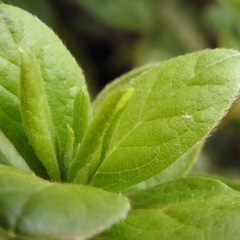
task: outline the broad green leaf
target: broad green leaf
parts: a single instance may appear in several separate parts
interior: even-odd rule
[[[133,79],[142,74],[149,69],[155,65],[151,64],[148,64],[148,65],[138,68],[135,69],[125,74],[124,74],[110,83],[99,93],[97,97],[93,103],[93,113],[94,115],[99,111],[106,99],[107,98],[113,93],[119,91],[123,91],[121,90],[128,89],[131,85],[131,81],[132,83]]]
[[[202,148],[202,144],[195,146],[188,152],[175,162],[167,168],[155,176],[143,182],[136,184],[136,185],[129,188],[123,190],[124,194],[148,188],[158,185],[162,183],[171,181],[182,177],[186,177],[193,165],[195,160],[199,153]]]
[[[240,59],[240,55],[237,51],[231,50],[222,49],[218,50],[208,50],[191,54],[173,59],[165,62],[150,69],[134,79],[130,84],[134,90],[132,97],[120,117],[111,137],[109,146],[104,159],[102,159],[101,164],[88,184],[98,187],[114,191],[118,191],[134,185],[152,177],[168,167],[206,137],[210,131],[214,128],[234,100],[238,92],[240,75],[239,69]]]
[[[52,238],[57,239],[86,239],[108,228],[112,225],[125,217],[129,209],[129,204],[127,198],[121,195],[107,192],[87,186],[53,183],[48,182],[37,177],[23,172],[17,169],[0,164],[0,227],[11,235],[18,235],[31,238],[36,237],[44,239]]]
[[[153,188],[129,195],[130,201],[132,205],[132,209],[128,216],[125,220],[108,231],[95,239],[133,240],[134,239],[143,240],[147,239],[156,240],[160,239],[164,240],[173,239],[193,239],[200,240],[204,239],[219,240],[224,240],[228,239],[235,240],[239,239],[240,229],[240,193],[231,189],[221,182],[212,179],[192,177],[179,180],[163,184]]]
[[[135,31],[145,31],[154,26],[155,13],[154,8],[152,1],[144,0],[123,0],[119,1],[103,0],[100,1],[96,0],[76,0],[80,4],[96,18],[108,25],[122,29],[130,30]]]
[[[82,141],[70,170],[69,179],[71,181],[85,184],[89,182],[89,179],[91,179],[100,164],[101,164],[104,152],[107,147],[102,145],[106,134],[111,125],[115,124],[118,120],[119,116],[131,98],[133,89],[131,87],[130,89],[119,91],[112,94],[109,97],[104,103],[101,110],[96,115],[93,119],[89,127],[87,132]]]
[[[36,154],[46,169],[51,179],[55,181],[60,181],[60,172],[57,160],[56,153],[56,140],[55,131],[52,120],[50,109],[48,103],[47,97],[45,91],[42,77],[40,68],[36,59],[33,53],[27,49],[23,49],[19,48],[21,59],[20,66],[21,66],[20,89],[19,97],[20,101],[20,107],[23,125],[24,129],[26,133],[30,143],[35,151]]]
[[[38,174],[45,177],[45,171],[34,153],[23,130],[20,112],[19,97],[20,67],[20,58],[19,47],[23,49],[30,49],[36,57],[44,81],[44,85],[54,124],[56,131],[59,148],[62,152],[65,147],[65,140],[67,133],[67,124],[72,128],[73,124],[73,111],[75,96],[82,88],[86,88],[84,78],[81,70],[76,62],[55,34],[36,18],[20,9],[2,4],[0,6],[0,30],[1,34],[0,43],[0,107],[0,128],[5,135],[12,143],[31,168]],[[58,154],[63,157],[63,153]]]

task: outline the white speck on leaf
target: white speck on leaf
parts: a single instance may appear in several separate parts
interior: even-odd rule
[[[192,116],[186,113],[182,116],[182,117],[187,120],[189,120],[193,117]]]
[[[23,53],[25,51],[20,47],[18,47],[18,51]]]

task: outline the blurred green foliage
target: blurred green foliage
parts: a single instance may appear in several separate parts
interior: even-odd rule
[[[107,0],[5,0],[1,2],[12,4],[28,11],[35,15],[52,28],[60,37],[83,68],[93,97],[108,82],[135,67],[157,61],[162,61],[183,54],[207,48],[231,48],[240,49],[240,0],[234,0]],[[240,104],[237,102],[223,121],[219,129],[207,142],[197,165],[197,170],[209,173],[222,173],[226,176],[240,178]]]
[[[2,0],[1,2],[8,4],[10,4],[16,6],[25,10],[32,13],[34,15],[35,15],[48,25],[50,25],[49,26],[53,24],[53,18],[52,13],[49,6],[49,1],[47,0],[39,0],[35,1],[27,0]]]

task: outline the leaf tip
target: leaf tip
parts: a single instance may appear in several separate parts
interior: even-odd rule
[[[116,107],[116,112],[117,112],[122,109],[124,108],[131,98],[133,94],[134,90],[134,88],[130,87],[132,88],[129,88],[126,90],[124,92],[119,100],[119,101]]]

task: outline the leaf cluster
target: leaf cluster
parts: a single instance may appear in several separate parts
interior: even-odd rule
[[[182,56],[160,63],[136,69],[118,78],[110,84],[91,102],[83,74],[77,63],[56,35],[38,19],[18,8],[0,4],[0,30],[2,34],[0,41],[0,207],[0,238],[45,239],[148,239],[237,239],[239,235],[240,212],[240,203],[239,184],[207,177],[186,177],[204,141],[226,112],[238,95],[240,71],[239,72],[240,55],[238,51],[225,49],[207,50]]]
[[[179,55],[208,48],[216,47],[239,48],[239,12],[240,10],[238,0],[219,0],[215,1],[209,0],[202,1],[194,0],[190,1],[178,0],[162,1],[164,0],[123,0],[119,1],[103,0],[101,2],[94,0],[37,0],[33,1],[25,0],[2,0],[2,2],[14,5],[26,10],[37,16],[49,26],[51,26],[64,41],[68,48],[74,56],[82,65],[87,77],[89,91],[94,95],[108,82],[120,74],[127,71],[132,68],[146,63],[169,59]]]

